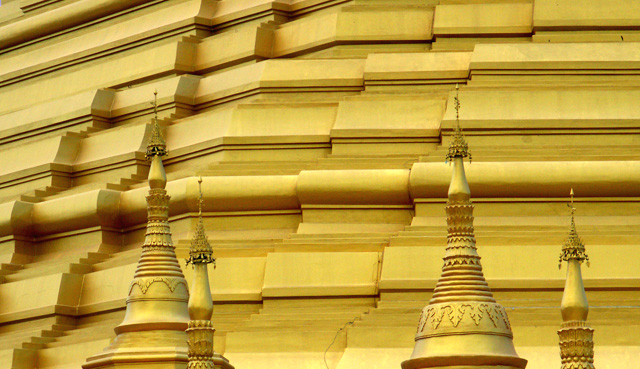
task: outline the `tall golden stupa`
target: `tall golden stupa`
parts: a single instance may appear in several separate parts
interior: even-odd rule
[[[442,274],[435,287],[429,305],[423,309],[418,325],[415,347],[410,359],[402,363],[402,369],[443,368],[461,367],[470,368],[478,368],[497,367],[507,369],[525,369],[527,361],[518,356],[513,345],[513,335],[507,313],[502,305],[497,303],[484,277],[480,257],[477,250],[473,224],[473,207],[469,186],[466,178],[463,159],[471,156],[468,146],[459,124],[459,111],[458,86],[456,86],[456,96],[454,102],[456,113],[456,126],[446,159],[453,163],[453,172],[448,192],[447,212],[447,245]]]
[[[102,368],[138,368],[142,365],[159,369],[174,368],[189,362],[186,350],[187,337],[186,330],[189,321],[188,302],[193,300],[176,256],[168,220],[170,197],[165,189],[167,180],[161,157],[167,155],[166,144],[155,116],[151,136],[147,145],[146,156],[151,161],[148,180],[150,189],[147,198],[148,222],[141,255],[128,294],[124,321],[114,329],[117,335],[112,343],[104,352],[89,358],[83,369]],[[154,98],[154,115],[156,115],[157,102]]]
[[[156,364],[156,359],[180,369],[198,361],[243,369],[397,369],[440,353],[415,348],[445,339],[432,333],[449,324],[450,333],[484,338],[494,328],[496,344],[487,349],[454,343],[442,357],[469,356],[470,349],[511,360],[500,365],[533,369],[559,368],[572,337],[595,330],[595,368],[636,369],[640,350],[640,162],[639,1],[624,0],[0,0],[0,369],[63,369]],[[589,307],[589,328],[581,319],[562,320],[565,281],[578,279],[569,259],[570,278],[556,268],[558,248],[566,241],[566,195],[572,186],[576,192],[574,221],[594,263],[580,272]],[[454,287],[463,289],[460,300],[504,310],[511,328],[488,326],[470,333],[470,309],[453,329],[446,311],[440,326],[415,335],[422,309],[453,302]],[[464,169],[474,208],[447,198],[454,168],[444,163],[460,123],[474,161]],[[460,222],[467,233],[473,216],[473,231],[444,257],[481,261],[481,266],[450,266],[465,277],[450,284],[449,268],[443,272],[442,255],[447,245],[448,221]],[[211,246],[217,269],[191,264],[193,244]],[[455,96],[463,103],[456,120]],[[198,291],[189,314],[189,294]]]

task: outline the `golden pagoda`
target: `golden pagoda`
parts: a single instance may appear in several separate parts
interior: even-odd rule
[[[204,202],[201,189],[202,177],[198,179],[200,197],[198,204],[198,221],[190,249],[190,255],[186,265],[192,264],[194,271],[194,277],[188,304],[189,315],[191,319],[187,330],[189,350],[189,358],[188,369],[211,369],[216,368],[233,369],[232,365],[222,356],[214,352],[213,340],[215,330],[212,325],[211,319],[213,312],[213,306],[208,273],[208,264],[213,263],[215,269],[215,259],[212,254],[212,249],[207,239],[202,216],[202,207]]]
[[[83,367],[84,369],[117,367],[122,368],[138,368],[142,365],[147,367],[156,369],[181,367],[188,360],[186,346],[187,336],[185,332],[189,319],[188,305],[189,291],[175,252],[168,220],[170,197],[165,189],[167,181],[161,157],[167,155],[166,144],[159,127],[157,116],[157,101],[154,97],[154,119],[152,131],[147,147],[146,156],[151,162],[148,179],[150,189],[147,198],[148,221],[144,244],[134,277],[129,289],[124,320],[115,329],[117,336],[110,346],[102,353],[89,357]]]
[[[410,359],[402,363],[402,369],[441,368],[483,368],[490,366],[513,369],[521,369],[526,367],[527,361],[517,355],[512,341],[513,335],[506,311],[494,298],[491,290],[485,280],[476,246],[473,224],[473,206],[470,200],[470,191],[465,174],[463,159],[471,156],[459,124],[459,111],[460,105],[456,87],[455,107],[456,111],[456,123],[454,136],[445,159],[453,164],[453,173],[448,192],[448,200],[446,208],[448,229],[447,246],[441,276],[434,290],[432,298],[421,314],[415,339],[416,343]]]
[[[571,223],[569,235],[563,246],[559,262],[559,268],[565,260],[568,265],[566,281],[561,304],[561,310],[563,322],[561,328],[558,332],[560,343],[560,349],[562,369],[594,369],[594,347],[593,336],[594,330],[586,324],[589,308],[581,273],[581,264],[586,261],[589,266],[589,259],[584,245],[577,233],[574,216],[575,210],[573,200],[574,192],[571,188]]]
[[[148,227],[160,229],[147,215],[162,209],[148,206],[150,161],[144,158],[150,137],[171,155],[159,157],[166,174],[166,195],[171,196],[168,216],[175,253],[190,288],[195,268],[185,266],[198,220],[198,177],[202,174],[203,220],[218,268],[209,270],[214,350],[239,369],[392,369],[412,356],[418,317],[429,302],[442,272],[447,215],[444,211],[452,174],[445,160],[458,123],[473,154],[473,164],[463,168],[473,193],[474,234],[480,243],[482,272],[493,296],[507,311],[516,353],[527,360],[527,369],[558,368],[559,305],[566,278],[556,267],[558,250],[567,237],[566,195],[570,186],[580,195],[579,234],[588,239],[589,255],[599,261],[583,274],[590,305],[589,324],[596,331],[598,368],[637,369],[640,355],[640,109],[640,0],[0,0],[0,369],[78,369],[96,363],[130,366],[157,352],[180,357],[180,369],[188,366],[188,307],[186,287],[155,281],[142,293],[154,272],[137,268]],[[180,297],[175,330],[161,328],[155,305],[139,297]],[[476,326],[466,309],[454,332]],[[454,101],[456,83],[463,106],[457,121]],[[446,310],[436,332],[451,324]],[[139,349],[135,336],[143,336],[150,349]],[[159,347],[163,334],[178,343]],[[435,298],[451,297],[440,284]],[[433,336],[419,344],[452,338]],[[157,89],[156,108],[148,103]]]

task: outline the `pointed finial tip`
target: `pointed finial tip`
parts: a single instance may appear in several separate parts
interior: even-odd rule
[[[202,183],[203,181],[201,176],[200,175],[198,179],[199,191],[199,216],[201,221],[202,219],[202,209],[204,201],[203,198],[202,187]]]
[[[574,197],[574,191],[572,187],[570,190],[570,195],[572,207],[573,207]]]
[[[157,124],[157,106],[158,108],[157,101],[157,93],[158,95],[157,89],[154,89],[154,98],[153,102],[151,102],[152,107],[153,105],[154,113],[154,119]]]
[[[574,215],[577,209],[574,206],[574,191],[572,187],[570,190],[570,205],[567,205],[570,207],[572,224],[574,223]]]

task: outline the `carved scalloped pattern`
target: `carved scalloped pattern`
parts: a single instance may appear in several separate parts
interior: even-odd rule
[[[132,281],[129,292],[130,295],[134,287],[134,286],[138,285],[141,290],[142,294],[146,294],[148,290],[151,285],[157,282],[161,282],[165,284],[169,289],[173,293],[179,284],[183,284],[187,289],[188,287],[184,280],[178,278],[158,277],[154,277],[152,278],[144,278],[136,279]]]
[[[191,358],[188,364],[187,369],[214,369],[215,367],[214,363],[211,361],[197,360],[199,361],[191,361]]]
[[[476,326],[480,325],[481,321],[485,318],[489,319],[495,328],[499,328],[500,322],[508,329],[511,330],[510,324],[506,313],[500,305],[484,303],[462,303],[455,303],[431,305],[424,309],[422,313],[419,321],[417,333],[424,332],[425,328],[429,328],[432,330],[436,330],[441,326],[442,322],[449,322],[452,327],[458,327],[461,321],[465,319],[470,319]]]
[[[562,369],[593,369],[594,355],[593,329],[586,327],[578,327],[576,328],[564,328],[558,331],[560,339],[560,345],[562,364]]]
[[[595,367],[593,363],[579,363],[572,362],[568,363],[563,363],[561,367],[563,369],[595,369]]]

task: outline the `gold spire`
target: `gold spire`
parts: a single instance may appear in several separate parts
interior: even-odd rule
[[[574,217],[575,209],[573,201],[573,189],[571,189],[571,223],[569,235],[563,246],[559,262],[566,261],[568,265],[566,281],[561,306],[561,312],[563,320],[561,328],[558,332],[560,343],[562,369],[594,369],[593,360],[594,356],[593,329],[588,326],[586,322],[589,309],[581,273],[581,263],[588,260],[584,244],[577,234]]]
[[[188,304],[190,320],[187,331],[189,351],[188,353],[189,361],[187,369],[210,369],[217,368],[234,369],[227,360],[220,355],[215,353],[213,347],[214,330],[211,320],[213,309],[212,297],[210,289],[208,273],[208,264],[216,262],[212,255],[212,249],[207,239],[202,217],[202,207],[204,203],[202,192],[202,177],[198,179],[199,193],[199,217],[195,232],[190,249],[190,257],[186,262],[192,264],[194,271],[194,277]]]
[[[462,135],[458,121],[454,137],[448,150],[447,161],[453,162],[453,172],[448,193],[448,202],[446,208],[448,229],[447,244],[442,272],[429,304],[423,309],[415,338],[414,350],[410,359],[402,363],[402,369],[466,367],[465,368],[496,366],[506,369],[525,368],[527,361],[519,357],[515,351],[512,340],[513,336],[505,309],[494,300],[491,290],[485,280],[477,251],[473,225],[473,206],[470,200],[470,190],[465,176],[463,158],[469,156],[468,146]],[[459,105],[456,87],[455,107],[458,113]]]
[[[166,147],[160,133],[156,118],[154,129],[158,134],[151,136],[147,149],[147,155],[152,161],[149,172],[149,195],[145,197],[147,201],[148,219],[146,233],[141,255],[129,291],[124,321],[115,330],[117,336],[111,345],[103,353],[89,358],[83,369],[106,367],[131,368],[141,365],[149,367],[156,363],[186,363],[188,359],[185,343],[187,339],[185,332],[189,319],[188,308],[189,290],[176,256],[168,220],[170,197],[165,189],[167,181],[161,157],[166,154]]]

